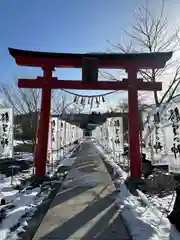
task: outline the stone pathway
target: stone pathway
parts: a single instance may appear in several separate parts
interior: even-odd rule
[[[77,155],[76,160],[63,185],[58,192],[42,222],[32,240],[49,240],[53,239],[64,240],[91,240],[95,239],[102,240],[130,240],[131,238],[115,205],[115,188],[103,162],[93,144],[89,143],[84,143],[81,150]]]

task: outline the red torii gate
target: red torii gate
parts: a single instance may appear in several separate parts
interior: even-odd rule
[[[46,170],[47,150],[48,138],[49,120],[51,104],[51,89],[70,89],[101,90],[128,90],[128,100],[129,108],[128,125],[129,139],[131,175],[133,177],[139,178],[141,175],[141,158],[140,154],[139,131],[138,96],[138,90],[149,91],[157,90],[158,91],[162,90],[162,83],[158,82],[145,82],[141,79],[137,79],[137,73],[139,69],[156,69],[163,68],[168,60],[172,57],[172,52],[162,53],[118,54],[101,53],[85,54],[55,53],[29,51],[21,50],[9,48],[10,54],[15,58],[17,65],[23,66],[40,67],[44,70],[44,76],[33,80],[31,79],[19,79],[18,84],[19,88],[41,88],[42,90],[41,110],[40,117],[40,122],[38,134],[38,145],[36,149],[35,159],[36,163],[36,176],[41,177],[45,176]],[[83,64],[85,58],[94,59],[94,58],[98,60],[98,68],[121,69],[125,69],[128,75],[128,79],[124,79],[122,82],[105,81],[86,83],[82,81],[70,80],[62,80],[58,81],[57,77],[52,77],[52,73],[57,67],[62,68],[82,68]]]

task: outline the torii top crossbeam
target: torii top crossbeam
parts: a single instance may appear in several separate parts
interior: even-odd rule
[[[165,65],[167,60],[172,56],[172,52],[164,53],[144,53],[136,54],[138,53],[130,54],[114,54],[109,53],[85,54],[60,53],[56,53],[28,51],[9,48],[9,52],[15,59],[17,64],[21,66],[29,66],[40,67],[49,66],[52,70],[56,67],[67,68],[82,68],[84,57],[94,58],[98,59],[98,68],[125,69],[129,69],[131,65],[137,70],[145,68],[146,69],[163,68]],[[114,82],[101,81],[97,83],[86,83],[86,87],[81,81],[71,80],[71,82],[66,80],[56,81],[59,80],[55,77],[52,77],[48,82],[44,82],[42,77],[38,77],[34,81],[30,81],[27,79],[19,79],[18,86],[21,88],[43,88],[44,85],[48,84],[51,88],[55,89],[62,88],[69,89],[106,90],[128,90],[128,81]],[[155,83],[151,82],[144,82],[140,78],[137,82],[137,86],[138,90],[144,90],[148,91],[157,90],[157,91],[162,89],[162,84],[159,82]]]
[[[138,69],[142,68],[143,69],[163,68],[168,60],[172,57],[172,52],[162,53],[132,53],[128,54],[114,53],[87,53],[83,54],[67,53],[56,53],[46,52],[30,51],[9,48],[10,53],[16,60],[17,65],[24,66],[42,67],[47,64],[55,67],[64,68],[82,68],[83,58],[87,57],[91,57],[99,59],[99,68],[120,69],[125,69],[129,68],[129,65],[133,63]]]
[[[143,79],[137,79],[137,73],[139,69],[156,69],[163,68],[172,55],[172,52],[162,53],[136,53],[132,54],[92,53],[83,54],[61,53],[54,53],[27,51],[9,48],[9,52],[15,59],[17,64],[22,66],[41,67],[44,71],[44,76],[31,81],[28,79],[19,79],[18,86],[24,88],[42,88],[42,94],[41,111],[38,138],[38,145],[36,149],[36,174],[39,176],[44,176],[46,167],[49,120],[51,101],[51,89],[56,88],[81,89],[90,90],[90,89],[107,90],[128,90],[128,95],[129,113],[128,120],[129,144],[130,151],[131,173],[131,177],[141,177],[141,171],[140,149],[139,140],[139,132],[140,128],[139,125],[138,102],[138,91],[142,90],[146,91],[161,90],[163,84],[154,82],[144,82]],[[117,82],[113,81],[102,81],[98,82],[98,68],[115,69],[125,69],[128,75],[128,79],[124,79],[124,81]],[[52,77],[52,73],[56,67],[65,68],[82,68],[82,81],[68,80],[62,80],[58,81],[58,79]],[[92,82],[93,77],[96,81]]]

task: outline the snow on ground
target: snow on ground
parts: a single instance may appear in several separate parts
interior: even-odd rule
[[[14,156],[16,159],[21,160],[29,161],[33,161],[33,155],[34,154],[25,152],[21,152],[19,153],[15,153]]]
[[[100,145],[96,145],[97,149],[105,156],[105,161],[109,162],[113,168],[115,172],[119,174],[120,178],[119,180],[120,188],[120,192],[117,198],[117,203],[122,216],[125,221],[133,239],[134,240],[176,240],[180,240],[180,234],[168,220],[165,215],[164,211],[165,205],[168,208],[169,201],[173,200],[171,195],[165,198],[160,199],[156,196],[149,199],[140,191],[138,191],[139,197],[132,195],[128,190],[124,182],[127,176],[127,175],[115,162],[113,158],[108,156]]]
[[[8,210],[6,217],[0,224],[0,240],[14,240],[18,239],[18,233],[23,231],[23,227],[27,225],[27,221],[33,214],[37,208],[39,204],[41,204],[44,199],[49,195],[51,189],[49,188],[42,192],[40,187],[35,188],[30,190],[22,191],[14,190],[11,184],[11,177],[7,177],[1,174],[0,177],[0,199],[5,199],[8,203],[12,203],[14,206],[13,208]],[[64,159],[64,160],[60,162],[58,157],[54,160],[53,164],[56,166],[52,170],[49,175],[52,176],[56,172],[60,165],[72,165],[73,161],[70,162],[70,156],[73,152],[76,149],[77,145],[73,145],[69,147],[68,152],[71,151]],[[22,177],[22,173],[20,173],[14,177],[13,181],[13,185],[20,184],[20,180]],[[32,168],[30,168],[28,172],[23,174],[23,178],[28,178],[32,173]],[[28,218],[26,215],[28,212]],[[13,229],[17,225],[14,231]],[[54,154],[57,156],[57,153]],[[60,155],[62,156],[62,152]],[[0,211],[2,207],[1,205]],[[67,159],[67,164],[66,162]]]
[[[16,146],[20,144],[32,144],[32,141],[30,140],[23,141],[21,140],[13,140],[13,146]]]
[[[35,211],[35,206],[36,208],[38,204],[40,204],[45,196],[42,195],[40,196],[37,195],[40,193],[40,188],[35,188],[31,190],[27,190],[26,192],[22,193],[16,192],[15,196],[14,194],[13,205],[15,205],[15,208],[14,208],[8,212],[6,217],[2,222],[0,228],[0,239],[16,239],[17,235],[17,234],[19,231],[14,233],[10,233],[14,225],[18,224],[22,217],[26,212]],[[33,205],[33,202],[37,199],[35,198],[38,198],[38,203],[37,201],[35,205]],[[24,221],[23,226],[25,223]]]
[[[72,153],[79,147],[81,143],[80,144],[76,144],[72,145],[68,148],[68,154],[64,158],[62,154],[60,154],[60,157],[55,158],[58,159],[58,163],[59,164],[53,164],[56,165],[52,168],[51,168],[51,164],[49,167],[52,169],[51,171],[49,175],[51,178],[60,166],[72,166],[75,160],[75,158],[71,158]],[[57,160],[55,160],[55,163],[56,163]],[[57,154],[56,155],[57,157]]]
[[[148,199],[150,203],[154,206],[160,211],[166,215],[170,213],[173,209],[174,204],[176,196],[175,192],[174,194],[171,194],[165,197],[163,197],[161,198],[156,195],[152,196],[147,196]]]
[[[33,189],[25,192],[23,193],[13,189],[13,186],[11,186],[11,179],[12,178],[1,175],[0,184],[0,199],[4,199],[8,202],[6,203],[11,203],[16,207],[14,207],[8,211],[7,212],[6,218],[1,222],[0,227],[0,239],[11,239],[10,233],[10,229],[15,225],[17,224],[21,217],[30,207],[30,205],[35,197],[40,191],[40,188]],[[19,184],[21,180],[16,177],[16,178],[13,183],[15,184]],[[12,239],[16,239],[14,234]],[[3,207],[2,205],[1,208]]]
[[[11,186],[11,178],[1,174],[0,177],[0,198],[5,198],[8,202],[13,200],[14,195],[18,192],[17,190],[13,190],[13,188]],[[19,183],[19,181],[16,181],[16,183]]]

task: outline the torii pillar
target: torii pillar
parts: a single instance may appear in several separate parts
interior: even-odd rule
[[[140,127],[138,109],[138,91],[158,91],[162,90],[162,83],[158,82],[144,82],[143,79],[137,79],[137,72],[141,69],[156,69],[163,68],[172,55],[172,52],[164,53],[117,54],[94,53],[82,54],[52,53],[29,51],[14,49],[9,48],[9,52],[15,59],[17,64],[22,66],[41,67],[44,72],[44,76],[33,80],[27,79],[19,79],[18,86],[22,88],[41,88],[42,90],[41,112],[40,117],[40,122],[38,134],[38,145],[36,149],[36,175],[39,177],[43,177],[46,172],[47,149],[48,139],[49,122],[51,102],[51,89],[73,89],[96,90],[123,90],[128,91],[128,98],[129,112],[128,121],[129,141],[130,157],[131,177],[140,178],[141,176],[141,167],[140,144],[139,133]],[[97,77],[98,68],[125,69],[129,77],[120,82],[116,81],[104,81],[96,82],[87,80],[87,82],[74,80],[59,80],[51,75],[55,67],[66,68],[82,68],[85,60],[87,58],[91,59],[93,68],[97,68],[94,75]],[[86,66],[87,71],[91,71],[93,69],[90,69]]]

